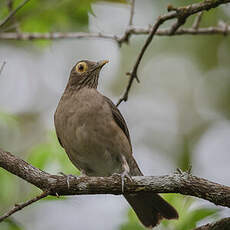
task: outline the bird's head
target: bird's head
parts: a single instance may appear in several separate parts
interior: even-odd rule
[[[108,64],[108,60],[104,60],[96,62],[86,60],[82,60],[82,61],[77,62],[71,71],[69,80],[69,84],[71,87],[75,87],[79,89],[84,87],[93,88],[97,88],[99,75],[101,69],[107,62]]]

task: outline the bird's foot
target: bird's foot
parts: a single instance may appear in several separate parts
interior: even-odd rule
[[[121,186],[122,190],[122,193],[124,193],[124,191],[125,179],[128,179],[131,183],[133,180],[128,171],[123,171],[120,176],[121,176],[121,180],[122,186],[121,184],[122,188]]]
[[[65,177],[66,177],[66,181],[68,189],[70,188],[70,178],[72,177],[77,178],[78,176],[70,174],[67,175],[62,172],[59,172],[59,174],[60,174]]]
[[[122,179],[121,183],[122,181],[122,193],[124,193],[124,190],[125,178],[130,179],[128,180],[132,181],[132,179],[129,173],[130,173],[130,169],[125,156],[123,155],[124,154],[120,155],[121,162],[122,164],[122,166],[121,181]]]
[[[125,179],[128,179],[131,183],[133,180],[132,178],[129,174],[129,172],[125,171],[124,170],[121,174],[117,173],[113,173],[111,176],[115,178],[119,178],[120,179],[121,177],[121,188],[123,194],[124,192]]]

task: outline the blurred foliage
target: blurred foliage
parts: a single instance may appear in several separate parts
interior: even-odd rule
[[[75,168],[68,158],[63,149],[60,145],[56,136],[55,131],[48,131],[44,142],[32,147],[27,153],[25,159],[29,163],[38,168],[45,171],[56,174],[62,172],[67,175],[70,174],[75,175],[79,175],[79,171]],[[0,205],[0,213],[4,212],[9,208],[9,204],[13,205],[19,201],[25,201],[36,194],[38,194],[38,189],[33,186],[29,187],[27,183],[20,180],[15,176],[1,168],[0,169]],[[4,224],[0,229],[6,230],[11,230],[24,229],[11,219],[7,219],[7,220]],[[44,202],[45,200],[56,199],[56,198],[51,196],[44,199],[40,202]],[[26,184],[26,188],[21,185]],[[61,197],[61,199],[65,199],[65,197]]]
[[[190,230],[196,227],[198,222],[205,219],[206,218],[210,217],[217,218],[218,216],[218,208],[212,208],[196,207],[196,203],[194,198],[177,194],[166,194],[161,197],[163,197],[171,204],[175,207],[179,214],[179,220],[163,220],[159,227],[159,229],[164,230]],[[123,224],[120,228],[120,230],[142,230],[146,229],[142,226],[141,226],[133,210],[129,208],[128,214],[128,218],[127,222]]]
[[[23,32],[51,32],[58,31],[62,32],[73,31],[87,31],[88,19],[88,14],[94,14],[91,7],[92,3],[101,2],[98,0],[66,0],[62,1],[56,0],[31,0],[1,29],[4,31],[16,31],[17,29]],[[200,36],[195,38],[189,35],[185,40],[183,35],[178,37],[160,38],[162,42],[157,44],[152,42],[150,49],[155,51],[146,53],[144,59],[150,59],[155,55],[172,52],[182,56],[189,53],[196,62],[199,68],[205,72],[215,68],[218,64],[218,50],[220,45],[224,40],[229,43],[229,38],[222,36]],[[44,135],[44,139],[28,149],[29,150],[22,154],[24,159],[36,167],[51,173],[80,174],[69,160],[63,149],[59,144],[54,131],[48,131]],[[189,230],[195,227],[199,221],[203,220],[208,217],[216,218],[218,215],[218,209],[201,207],[197,207],[194,198],[180,195],[163,195],[178,211],[180,218],[178,221],[168,221],[164,220],[160,226],[160,230]],[[38,193],[39,190],[27,184],[13,175],[0,168],[0,213],[2,213],[17,202],[26,200]],[[1,147],[4,147],[5,142],[12,140],[12,133],[19,133],[20,120],[17,116],[0,111],[0,139]],[[178,165],[183,169],[187,168],[191,161],[191,150],[190,146],[193,133],[185,134],[181,150],[181,154]],[[225,92],[217,102],[217,107],[221,109],[229,118],[230,110],[228,105],[230,98],[230,86],[229,81],[223,81],[222,87],[215,89]],[[143,38],[139,39],[132,47],[126,47],[122,48],[121,52],[125,65],[123,72],[127,71],[127,62],[133,63],[133,58],[136,58],[136,51],[133,46],[143,46]],[[222,19],[228,19],[221,9],[217,9],[210,14],[205,12],[201,26],[217,25],[217,19],[221,16]],[[119,228],[122,230],[141,230],[145,229],[139,223],[133,211],[129,208],[128,215],[128,220]],[[13,218],[10,218],[0,225],[0,230],[24,230],[23,226],[13,220]],[[166,12],[166,6],[170,3],[176,6],[188,5],[186,1],[173,0],[171,1],[155,1],[160,11]],[[10,13],[7,4],[10,0],[0,0],[0,22]],[[108,0],[104,2],[111,2],[127,4],[127,0]],[[13,10],[24,0],[13,0]],[[219,78],[217,79],[211,79],[207,84],[212,84],[211,90],[213,85],[217,85]],[[185,26],[191,26],[195,16],[190,18]],[[229,68],[229,63],[227,60],[223,65]],[[118,82],[120,85],[124,84],[123,80]],[[5,130],[12,130],[6,134]],[[197,0],[188,3],[200,2]],[[201,129],[198,135],[204,131]],[[132,59],[130,53],[133,52]],[[228,51],[230,46],[227,46]],[[209,93],[212,95],[213,91]]]
[[[56,136],[56,135],[55,131],[49,131],[47,134],[46,141],[33,147],[29,152],[27,160],[27,162],[33,165],[38,168],[39,168],[48,172],[61,172],[67,174],[78,174],[79,176],[79,171],[73,165],[68,158],[64,150],[60,145]]]
[[[1,230],[24,230],[24,228],[17,222],[11,218],[9,218],[2,223],[1,224]]]
[[[13,19],[6,24],[5,29],[9,30],[15,30],[17,24],[19,25],[19,29],[23,32],[49,32],[60,31],[64,32],[69,31],[76,31],[80,29],[82,31],[88,23],[88,13],[93,14],[91,6],[92,3],[99,2],[99,0],[66,0],[62,1],[56,0],[49,1],[45,0],[34,0],[28,2],[23,8],[19,10]],[[0,7],[0,21],[4,19],[8,15],[9,11],[7,5],[8,0],[1,0]],[[13,9],[15,9],[23,0],[14,0],[13,3]],[[124,0],[107,0],[107,2],[128,3]]]
[[[18,125],[18,123],[17,116],[12,114],[7,113],[3,111],[0,111],[0,119],[1,123],[0,124],[6,124],[8,126],[14,127]]]

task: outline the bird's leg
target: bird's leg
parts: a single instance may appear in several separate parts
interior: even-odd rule
[[[65,177],[66,177],[66,181],[68,189],[70,188],[70,179],[71,177],[75,177],[75,176],[71,174],[67,175],[62,172],[59,172],[59,174],[60,174]]]
[[[61,173],[61,175],[66,177],[66,181],[68,189],[70,188],[70,178],[72,177],[76,178],[80,177],[75,175],[69,174],[67,175],[62,172],[59,172],[60,175]],[[86,176],[84,173],[83,174],[81,170],[81,176]]]
[[[122,165],[122,171],[121,175],[122,185],[122,193],[124,193],[124,186],[125,178],[128,178],[131,182],[132,180],[132,179],[129,173],[130,171],[130,169],[126,159],[124,155],[121,154],[120,157]]]

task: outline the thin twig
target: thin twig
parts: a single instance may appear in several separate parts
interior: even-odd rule
[[[171,11],[175,11],[177,14],[177,19],[175,23],[171,26],[169,33],[170,36],[174,35],[175,33],[179,28],[181,26],[184,24],[185,24],[186,20],[189,15],[186,15],[182,12],[184,11],[181,11],[176,8],[175,8],[171,5],[168,6],[168,10],[169,12]]]
[[[129,26],[132,26],[133,24],[134,9],[135,7],[135,0],[131,0],[131,4],[130,15],[129,22]]]
[[[1,66],[0,69],[0,75],[1,75],[5,65],[6,65],[6,62],[4,61]]]
[[[7,5],[9,13],[13,10],[13,0],[8,0],[7,3]]]
[[[118,100],[117,105],[118,106],[119,106],[121,102],[126,101],[128,100],[128,96],[134,79],[138,79],[137,75],[137,71],[144,54],[147,48],[151,42],[153,38],[161,24],[162,24],[166,21],[176,18],[177,18],[177,22],[173,24],[169,32],[169,35],[173,35],[181,25],[183,25],[188,17],[201,11],[208,10],[209,10],[223,4],[230,2],[230,0],[218,0],[214,1],[210,0],[205,1],[189,5],[184,7],[176,8],[170,5],[168,8],[169,13],[162,16],[159,16],[146,40],[146,41],[141,50],[133,67],[132,71],[127,74],[130,75],[130,78],[124,92],[123,96]]]
[[[179,18],[178,18],[176,22],[171,26],[169,34],[170,36],[174,35],[179,28],[181,26],[186,22],[186,18],[181,18],[183,17]]]
[[[7,17],[0,23],[0,27],[1,27],[7,23],[17,12],[19,10],[28,2],[31,0],[27,0],[23,1],[21,4],[17,5],[19,6],[17,7],[12,11],[11,11]]]
[[[20,204],[15,204],[15,206],[10,210],[4,214],[5,215],[0,216],[0,222],[1,222],[13,214],[29,205],[46,197],[51,193],[48,191],[44,191],[43,193],[33,198],[32,199]]]
[[[198,30],[198,29],[200,25],[201,20],[203,15],[203,11],[199,12],[195,18],[194,22],[192,26],[193,29]]]
[[[12,31],[12,30],[17,31],[14,33],[21,33],[19,32],[21,31],[18,32],[19,24],[18,22],[13,22],[8,26],[6,27],[1,29],[0,34],[3,32]]]
[[[22,33],[8,32],[4,33],[0,32],[0,39],[11,40],[21,40],[25,41],[30,40],[48,40],[67,39],[73,39],[92,38],[99,38],[115,40],[118,39],[115,35],[103,34],[99,33],[95,33],[75,32],[70,32],[66,33],[64,32],[44,33]]]
[[[159,17],[157,21],[154,25],[151,32],[146,41],[139,54],[135,64],[131,73],[128,73],[126,74],[130,76],[129,81],[124,94],[122,98],[120,98],[116,105],[117,106],[119,106],[122,101],[126,101],[128,100],[128,96],[130,89],[132,85],[133,80],[136,79],[139,81],[137,75],[137,69],[143,56],[146,49],[152,40],[153,37],[156,31],[160,25],[164,22],[162,18],[164,17]]]
[[[201,34],[228,34],[230,31],[229,25],[225,24],[223,26],[203,28],[199,28],[201,16],[197,17],[198,22],[194,23],[192,29],[180,29],[179,27],[184,24],[186,20],[190,15],[214,8],[221,4],[230,2],[230,0],[218,0],[214,1],[208,0],[195,4],[184,7],[173,9],[174,11],[159,17],[153,27],[147,30],[132,28],[132,24],[134,12],[134,0],[132,0],[129,26],[126,30],[123,37],[119,38],[113,35],[92,34],[80,33],[48,33],[46,34],[16,33],[16,40],[49,39],[71,38],[96,37],[111,39],[115,40],[120,44],[124,42],[128,42],[131,34],[149,34],[147,39],[138,56],[132,71],[128,74],[130,78],[123,97],[119,100],[118,105],[123,101],[126,101],[134,79],[138,80],[137,75],[137,70],[147,48],[155,35],[160,35]],[[58,194],[62,195],[85,194],[103,194],[107,193],[114,194],[121,194],[121,183],[120,178],[116,179],[110,177],[106,178],[82,177],[81,178],[71,177],[69,181],[70,184],[69,189],[65,177],[51,175],[36,168],[11,154],[0,149],[0,166],[29,182],[42,189],[46,189],[42,194],[24,203],[15,205],[15,207],[0,217],[0,222],[19,210],[49,195],[54,195]],[[151,192],[174,192],[199,197],[210,201],[215,204],[230,207],[230,187],[214,183],[204,179],[193,176],[190,174],[181,172],[180,174],[169,175],[157,177],[134,177],[132,182],[126,182],[126,193]],[[169,29],[159,30],[160,25],[166,21],[174,18],[178,19]],[[22,6],[30,0],[26,0],[12,12],[0,23],[0,27],[4,25]],[[0,39],[15,39],[15,33],[0,33]],[[5,63],[0,68],[1,73]],[[51,189],[49,193],[47,189]]]
[[[147,38],[146,41],[139,54],[132,70],[132,72],[130,72],[126,73],[130,76],[127,87],[126,86],[125,92],[121,98],[118,101],[116,105],[117,106],[119,106],[122,101],[127,101],[128,99],[128,95],[132,85],[134,79],[138,79],[137,74],[137,70],[141,60],[147,48],[151,42],[157,30],[163,22],[174,17],[173,16],[172,14],[165,14],[167,15],[159,16],[156,22],[153,27],[152,26],[151,32]]]
[[[133,24],[134,10],[135,4],[135,0],[131,0],[130,8],[130,12],[129,23],[127,28],[124,33],[124,34],[121,38],[117,39],[118,45],[121,46],[122,44],[122,43],[126,42],[124,43],[128,43],[131,35],[131,32],[129,28],[131,28],[131,27]]]
[[[228,24],[221,20],[218,22],[218,26],[222,28],[225,32],[224,33],[225,36],[228,35],[228,28],[229,28]]]
[[[121,38],[117,36],[109,34],[95,33],[74,32],[70,32],[62,33],[64,32],[42,33],[34,33],[24,32],[20,33],[10,32],[0,32],[0,40],[16,40],[20,41],[41,40],[49,40],[72,39],[78,39],[89,38],[106,39],[113,40],[117,42],[121,42]],[[197,29],[192,28],[179,28],[173,35],[230,35],[230,25],[227,24],[223,27],[221,22],[221,25],[215,26],[206,27]],[[151,32],[151,28],[132,27],[127,30],[131,35],[147,35]],[[160,29],[156,31],[155,35],[160,36],[170,36],[170,28],[166,28],[164,29]]]

